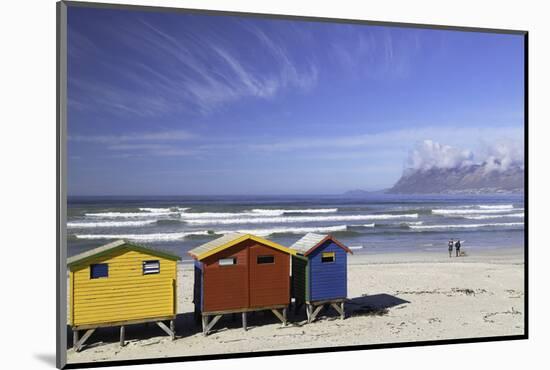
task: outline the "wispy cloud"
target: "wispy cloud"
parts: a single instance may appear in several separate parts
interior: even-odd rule
[[[291,59],[291,55],[285,47],[283,42],[277,42],[274,38],[267,35],[266,32],[255,26],[248,25],[247,30],[257,38],[261,44],[270,54],[279,66],[279,77],[276,81],[283,87],[296,87],[306,91],[314,87],[317,83],[319,72],[318,68],[311,58],[305,62],[302,70],[299,70],[295,63]],[[304,31],[298,31],[294,31],[303,33]]]
[[[386,150],[400,149],[408,150],[412,144],[420,142],[427,138],[433,138],[441,142],[460,142],[484,148],[488,147],[486,141],[505,140],[523,140],[523,132],[521,128],[505,127],[499,127],[469,128],[457,126],[419,126],[409,129],[390,130],[376,133],[334,136],[329,135],[319,136],[296,137],[286,140],[264,140],[264,142],[247,144],[250,149],[267,152],[285,152],[308,151],[326,148],[331,149],[354,149],[382,148]]]
[[[122,135],[73,135],[69,137],[69,142],[80,143],[87,143],[93,145],[99,146],[105,150],[112,153],[111,156],[119,158],[126,158],[146,156],[188,156],[197,154],[201,151],[198,149],[191,149],[190,140],[197,139],[197,136],[186,131],[180,130],[162,131],[154,132],[134,133]]]
[[[188,140],[197,137],[195,135],[183,130],[172,130],[170,131],[144,132],[140,133],[133,133],[118,135],[75,135],[69,136],[69,141],[109,144],[118,144],[132,142],[166,141],[177,141]]]
[[[139,17],[118,23],[114,21],[102,24],[101,29],[110,40],[109,44],[89,39],[79,30],[71,28],[69,32],[70,44],[73,50],[69,55],[75,59],[69,74],[69,103],[76,109],[97,108],[125,115],[154,116],[181,111],[209,113],[228,103],[247,98],[270,99],[286,89],[309,90],[317,83],[318,71],[313,62],[299,63],[275,36],[259,30],[252,33],[241,23],[234,22],[232,30],[241,30],[244,44],[255,53],[243,53],[244,49],[235,47],[236,43],[221,31],[204,28],[195,29],[183,22],[172,28]],[[85,53],[91,54],[98,70],[115,79],[103,79],[99,76],[86,74],[80,64],[86,62]],[[259,57],[268,62],[257,64]],[[112,44],[117,45],[118,50],[112,49]],[[125,53],[121,58],[120,51]]]
[[[411,69],[417,55],[423,46],[420,42],[419,30],[409,29],[405,33],[402,30],[378,27],[359,27],[352,25],[342,25],[337,36],[329,40],[330,58],[337,64],[342,66],[343,70],[360,77],[374,79],[382,79],[406,77]],[[437,45],[430,45],[431,48],[437,48]]]

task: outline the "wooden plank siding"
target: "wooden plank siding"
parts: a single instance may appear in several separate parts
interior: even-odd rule
[[[72,266],[70,275],[71,293],[70,297],[71,307],[70,325],[75,326],[97,325],[113,322],[121,322],[172,316],[176,316],[176,289],[177,261],[127,248],[122,248]],[[108,277],[90,279],[90,264],[108,263]],[[143,261],[160,260],[160,272],[156,274],[143,274]]]
[[[206,258],[203,261],[203,311],[209,312],[243,308],[248,307],[249,298],[248,275],[248,253],[247,248],[252,242],[247,240]],[[236,265],[220,266],[218,262],[221,259],[230,258],[232,257],[236,258]]]
[[[310,254],[308,255],[309,263],[310,301],[314,301],[347,298],[347,252],[337,245],[332,240],[328,240]],[[335,262],[321,263],[321,257],[324,252],[335,252]]]
[[[194,261],[194,282],[193,295],[194,311],[197,313],[203,311],[203,276],[202,271],[203,267],[201,262],[197,261]]]
[[[308,267],[308,259],[305,257],[296,256],[292,256],[292,296],[299,302],[303,303],[309,300],[309,287],[308,274],[309,276]]]
[[[74,273],[71,271],[69,271],[69,317],[69,321],[72,325],[74,314],[74,307],[73,303],[74,289],[73,290],[74,284],[73,282],[74,278]]]
[[[290,257],[287,253],[256,243],[248,248],[250,272],[249,280],[250,292],[250,307],[266,307],[274,305],[290,304]],[[257,264],[257,258],[261,256],[274,256],[274,263]]]
[[[205,258],[201,261],[203,267],[202,272],[203,312],[212,312],[247,309],[257,307],[266,307],[278,305],[288,305],[290,301],[290,284],[289,280],[290,260],[289,254],[271,247],[262,244],[252,239],[248,239]],[[257,265],[257,256],[274,256],[274,263]],[[220,266],[218,260],[227,258],[236,258],[236,265]]]

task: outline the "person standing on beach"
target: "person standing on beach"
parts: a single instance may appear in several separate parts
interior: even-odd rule
[[[448,243],[449,258],[450,257],[452,257],[452,254],[454,242],[453,239],[450,239]]]
[[[455,244],[456,253],[456,257],[459,257],[460,255],[460,251],[461,245],[460,240],[457,240]]]

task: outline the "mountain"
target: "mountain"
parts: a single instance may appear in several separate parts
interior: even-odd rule
[[[485,163],[452,167],[454,168],[442,168],[434,167],[429,169],[419,170],[406,170],[402,176],[394,186],[386,192],[400,194],[457,194],[522,193],[524,190],[524,167],[519,165],[510,166],[505,169],[492,169]]]
[[[344,196],[353,197],[363,197],[374,194],[383,194],[387,192],[387,189],[382,190],[370,191],[358,189],[354,189],[354,190],[345,191]]]

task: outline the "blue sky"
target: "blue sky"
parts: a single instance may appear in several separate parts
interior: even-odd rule
[[[374,190],[389,187],[401,176],[411,152],[426,140],[472,152],[479,162],[495,145],[519,147],[523,140],[523,36],[250,18],[68,7],[68,186],[70,195],[301,194],[332,194],[354,189]]]

